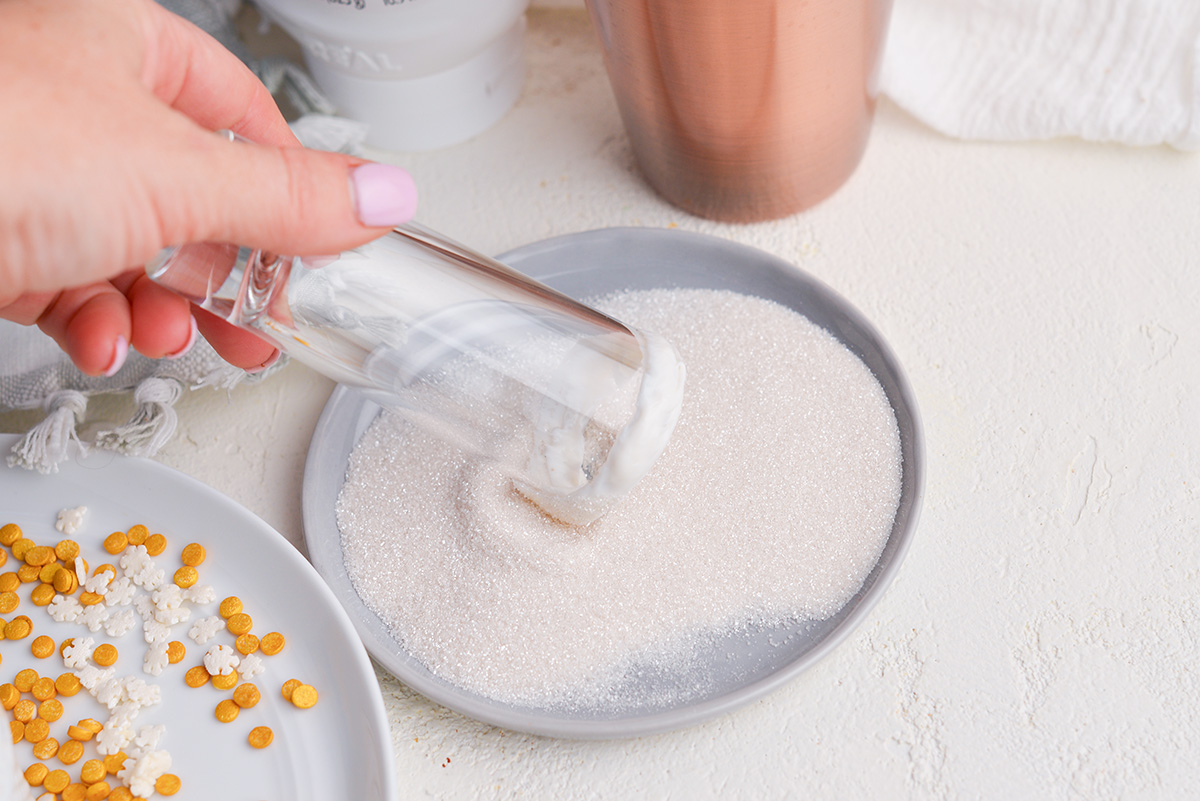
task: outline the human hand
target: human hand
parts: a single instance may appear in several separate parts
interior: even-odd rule
[[[335,253],[372,240],[413,215],[417,198],[410,176],[399,168],[301,148],[263,85],[240,61],[204,32],[148,0],[5,0],[0,3],[0,86],[4,87],[4,112],[0,119],[0,317],[38,326],[56,340],[84,373],[115,374],[131,346],[150,358],[182,354],[193,342],[196,326],[229,362],[251,370],[269,363],[277,353],[268,342],[223,322],[150,281],[140,267],[165,246],[204,241],[226,242],[295,255]],[[230,129],[256,144],[231,143],[211,131]]]

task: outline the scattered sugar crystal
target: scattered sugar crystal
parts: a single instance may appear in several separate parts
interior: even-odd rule
[[[256,654],[249,654],[241,658],[239,668],[239,674],[243,680],[248,681],[265,672],[265,667],[261,658]]]
[[[55,528],[60,532],[69,536],[75,534],[83,524],[87,509],[84,505],[73,508],[62,508],[57,514]]]
[[[598,301],[601,309],[636,326],[660,334],[677,346],[689,371],[682,412],[670,444],[647,477],[609,514],[582,530],[556,523],[516,493],[497,471],[476,464],[393,414],[381,414],[358,440],[336,508],[346,567],[358,594],[412,654],[439,678],[507,703],[584,706],[622,691],[638,673],[675,678],[697,668],[706,643],[750,624],[829,618],[851,600],[875,565],[892,529],[900,495],[899,428],[884,391],[866,366],[830,334],[788,308],[759,298],[712,290],[657,290],[616,294]],[[691,692],[692,682],[672,681],[680,693]]]
[[[84,608],[80,602],[72,596],[55,595],[51,602],[46,608],[51,618],[57,622],[74,622]]]
[[[130,579],[126,577],[121,577],[114,580],[108,585],[104,603],[109,607],[120,606],[127,606],[132,602],[137,591],[136,588]]]
[[[210,641],[217,633],[223,629],[225,624],[222,618],[216,615],[200,619],[195,622],[187,635],[198,644],[203,645]]]
[[[205,654],[203,659],[204,665],[210,675],[230,675],[239,665],[240,661],[236,650],[229,646],[218,644],[210,648]]]

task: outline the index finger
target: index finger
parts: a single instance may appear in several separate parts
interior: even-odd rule
[[[191,23],[155,5],[151,20],[152,33],[147,36],[143,81],[159,99],[210,131],[229,129],[257,143],[280,146],[300,145],[270,94],[257,76],[233,54],[212,37]]]

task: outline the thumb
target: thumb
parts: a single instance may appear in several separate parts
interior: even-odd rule
[[[398,167],[295,146],[275,147],[207,135],[204,143],[187,153],[184,172],[192,175],[159,202],[164,241],[173,244],[204,241],[226,242],[291,255],[312,255],[336,253],[362,244],[411,219],[417,208],[417,191],[409,173]],[[176,159],[176,176],[181,163]]]

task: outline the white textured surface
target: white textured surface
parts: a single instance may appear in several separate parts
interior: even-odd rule
[[[561,742],[495,730],[437,707],[382,676],[405,799],[553,798],[1124,799],[1191,798],[1200,779],[1200,599],[1200,391],[1200,158],[1162,148],[1134,149],[1067,141],[1045,144],[970,144],[947,140],[884,104],[863,165],[842,192],[809,213],[771,224],[733,228],[692,219],[657,200],[636,175],[585,16],[568,9],[533,13],[530,82],[518,108],[481,138],[446,151],[396,159],[411,169],[424,193],[420,221],[492,253],[549,236],[609,225],[673,226],[708,231],[774,252],[821,278],[857,305],[891,341],[917,392],[928,442],[928,489],[919,532],[898,579],[862,628],[829,658],[779,692],[739,712],[685,731],[625,742]],[[300,484],[304,451],[331,384],[294,365],[261,387],[191,394],[180,404],[180,434],[161,459],[232,496],[296,541],[300,536]],[[6,415],[0,427],[17,431],[31,416]]]

